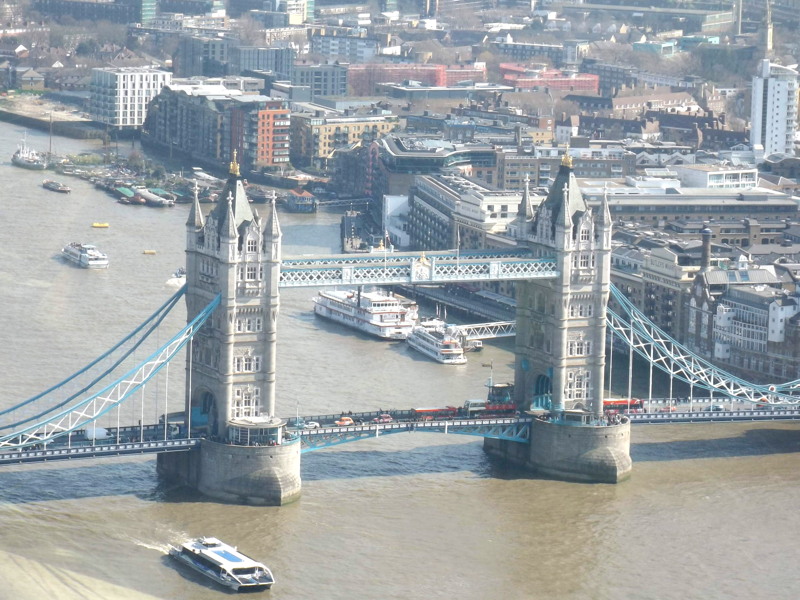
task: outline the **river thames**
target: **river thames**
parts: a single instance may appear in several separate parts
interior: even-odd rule
[[[253,597],[281,599],[458,599],[610,598],[665,599],[796,598],[800,593],[796,542],[800,531],[800,423],[763,423],[655,426],[637,425],[633,432],[633,476],[620,485],[587,485],[541,479],[503,467],[484,455],[480,438],[410,433],[346,444],[302,456],[302,499],[284,507],[248,507],[213,503],[191,492],[174,489],[157,479],[153,456],[0,468],[0,505],[0,599],[207,600],[226,593],[172,563],[165,555],[167,545],[188,536],[215,535],[268,564],[278,579],[274,588]],[[43,174],[13,167],[9,160],[23,131],[0,123],[0,246],[3,258],[0,273],[0,406],[9,407],[80,368],[145,319],[175,291],[164,282],[184,260],[186,205],[164,210],[120,205],[84,180],[63,178],[74,190],[67,196],[42,189]],[[488,370],[480,364],[493,361],[496,382],[513,378],[512,345],[490,343],[465,366],[443,366],[410,353],[402,344],[378,342],[313,317],[313,289],[282,291],[278,349],[278,411],[280,415],[313,414],[460,403],[484,396]],[[338,214],[281,215],[285,256],[338,251]],[[71,241],[93,242],[110,255],[110,269],[94,272],[73,268],[58,257],[61,246]],[[92,148],[91,143],[58,138],[54,148],[62,154]],[[45,150],[47,136],[29,131],[28,142]],[[182,306],[173,320],[177,330],[185,316]],[[110,223],[108,230],[89,227],[97,221]]]

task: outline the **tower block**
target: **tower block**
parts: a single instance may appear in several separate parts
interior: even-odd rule
[[[612,223],[606,198],[596,216],[584,199],[572,170],[571,158],[566,154],[546,199],[531,216],[523,215],[526,242],[537,257],[556,259],[558,276],[553,279],[529,280],[518,284],[515,383],[516,402],[524,410],[541,410],[531,429],[530,455],[522,455],[521,450],[487,440],[487,450],[547,475],[565,479],[605,482],[616,482],[628,477],[632,466],[630,455],[630,422],[608,424],[603,413],[606,318],[606,308],[609,295]]]
[[[227,182],[214,209],[204,218],[196,195],[186,225],[186,295],[187,317],[189,322],[220,293],[222,302],[196,335],[187,354],[186,401],[186,418],[192,431],[204,430],[207,436],[202,442],[199,452],[159,454],[158,459],[159,472],[188,484],[210,497],[229,502],[264,505],[282,505],[300,496],[300,439],[286,433],[286,422],[276,416],[276,349],[279,302],[278,288],[281,256],[281,233],[274,201],[269,208],[269,213],[264,220],[249,205],[235,152]]]

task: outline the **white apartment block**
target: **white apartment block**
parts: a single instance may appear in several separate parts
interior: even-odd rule
[[[794,155],[794,140],[797,126],[798,90],[798,71],[772,63],[767,59],[763,59],[760,64],[758,73],[752,80],[751,125],[750,139],[753,150],[766,156],[775,153]]]
[[[675,165],[670,168],[675,172],[684,187],[717,189],[745,189],[754,187],[758,185],[758,168],[741,168],[724,165],[715,165],[695,164],[693,165]]]
[[[119,129],[133,129],[142,127],[146,116],[148,103],[167,85],[172,82],[172,73],[151,67],[111,68],[93,68],[90,89],[90,113],[94,121]]]

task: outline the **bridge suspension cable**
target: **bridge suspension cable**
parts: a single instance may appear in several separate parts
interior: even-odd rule
[[[149,337],[161,324],[185,293],[186,289],[185,285],[171,297],[138,326],[104,353],[65,379],[45,390],[15,405],[0,411],[0,418],[19,412],[25,407],[34,404],[38,412],[19,419],[0,424],[0,431],[17,428],[25,424],[43,417],[65,406],[78,397],[86,393],[120,367]],[[72,391],[65,396],[58,394],[69,387]],[[86,383],[82,379],[83,375],[90,378]],[[53,397],[53,402],[48,404],[47,397]],[[99,366],[108,361],[107,366]]]
[[[632,347],[634,351],[658,368],[674,377],[691,385],[718,392],[733,399],[750,402],[777,405],[794,405],[800,403],[800,397],[785,393],[786,389],[793,388],[794,381],[780,386],[772,385],[761,385],[746,381],[714,365],[704,358],[700,357],[665,333],[648,319],[622,292],[612,285],[611,290],[612,296],[630,320],[626,320],[609,308],[607,312],[607,322],[614,334]]]
[[[102,389],[45,420],[34,423],[23,429],[0,436],[0,448],[19,448],[46,443],[85,427],[97,420],[100,416],[117,407],[146,384],[151,379],[185,346],[220,303],[221,298],[218,294],[194,319],[138,365]]]

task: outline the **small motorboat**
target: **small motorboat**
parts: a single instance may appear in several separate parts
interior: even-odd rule
[[[105,222],[95,222],[90,225],[94,228],[107,228],[109,227],[109,223]]]
[[[237,548],[229,545],[213,537],[202,537],[187,541],[178,546],[170,545],[169,555],[203,575],[224,586],[236,591],[254,591],[270,589],[274,582],[274,578],[269,568],[262,563],[258,562],[239,552]]]

